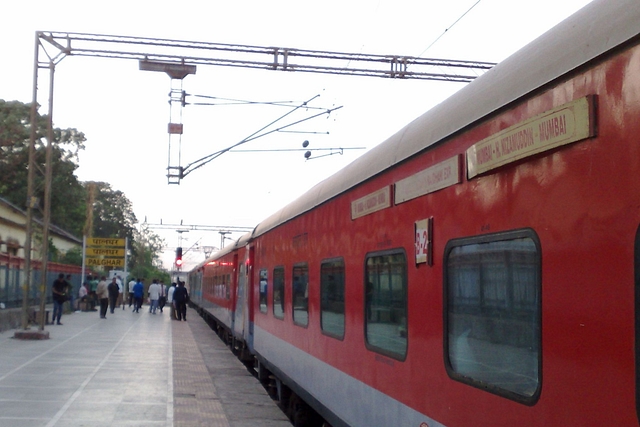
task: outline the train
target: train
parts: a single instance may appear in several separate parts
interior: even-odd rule
[[[254,229],[189,272],[194,304],[245,361],[254,361],[258,378],[271,383],[296,426],[369,427],[638,426],[640,406],[640,70],[640,3],[636,0],[595,0],[354,161],[257,225]]]

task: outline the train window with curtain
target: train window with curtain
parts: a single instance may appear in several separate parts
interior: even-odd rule
[[[275,267],[273,273],[273,313],[276,318],[284,319],[285,285],[284,287],[284,267]]]
[[[343,259],[324,261],[321,265],[320,279],[321,313],[321,328],[324,333],[333,337],[340,339],[344,338],[345,326],[345,269]]]
[[[214,278],[214,282],[215,292],[216,297],[223,298],[225,297],[224,290],[221,284],[220,285],[221,281],[220,276],[216,275]]]
[[[367,348],[399,360],[404,360],[407,352],[407,264],[405,252],[394,251],[368,255],[365,264],[365,333]]]
[[[307,326],[309,321],[308,314],[308,265],[304,263],[294,265],[292,279],[292,291],[293,317],[294,323],[300,326]]]
[[[268,284],[268,273],[267,269],[261,269],[259,272],[259,302],[260,312],[267,313],[267,306]]]
[[[524,403],[534,403],[539,395],[541,380],[541,259],[538,239],[531,229],[449,241],[445,250],[444,268],[445,274],[445,351],[448,373],[453,378]]]
[[[203,285],[203,289],[207,292],[205,292],[207,295],[211,295],[215,296],[214,277],[206,276],[203,273],[202,279]]]

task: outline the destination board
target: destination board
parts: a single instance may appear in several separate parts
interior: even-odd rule
[[[436,191],[452,186],[461,182],[460,163],[460,154],[434,165],[395,183],[395,190],[394,195],[396,205]]]
[[[590,137],[595,136],[594,96],[587,96],[565,104],[509,127],[471,146],[467,151],[467,170],[468,178],[472,178],[478,175],[524,158]]]
[[[390,187],[388,186],[351,202],[351,216],[352,220],[357,218],[362,217],[391,206]]]

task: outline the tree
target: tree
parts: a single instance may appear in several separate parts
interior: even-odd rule
[[[156,242],[158,237],[149,233],[142,234],[145,243],[136,244],[135,240],[139,237],[135,230],[136,218],[132,208],[132,204],[122,192],[112,189],[110,184],[102,182],[80,183],[75,174],[79,164],[78,152],[84,149],[85,134],[74,128],[63,129],[55,128],[52,149],[52,164],[51,223],[79,237],[84,234],[87,223],[91,226],[85,231],[93,237],[129,238],[130,244],[134,249],[134,255],[139,252],[142,257],[135,260],[135,265],[152,268],[161,248]],[[27,195],[28,157],[30,141],[30,104],[13,101],[0,100],[0,196],[20,207],[25,206]],[[44,198],[44,175],[46,151],[45,137],[47,126],[47,117],[37,114],[37,121],[35,154],[36,166],[34,195],[40,199],[41,207],[33,212],[35,216],[42,213],[42,205]],[[73,264],[81,263],[81,251],[70,251],[66,254],[59,254],[58,248],[52,247],[49,253],[65,262]],[[143,260],[146,253],[150,256],[149,261]]]
[[[93,182],[95,197],[93,204],[93,220],[92,235],[95,237],[104,237],[125,238],[134,239],[135,225],[137,221],[136,217],[132,209],[132,204],[123,192],[112,189],[110,184],[102,182]]]
[[[134,235],[135,236],[134,243],[131,248],[131,256],[129,264],[131,273],[133,277],[151,279],[156,278],[169,284],[170,277],[168,273],[161,268],[160,260],[160,256],[165,245],[164,240],[143,225],[139,231],[135,230]]]
[[[52,167],[51,222],[75,235],[81,235],[82,225],[84,221],[84,202],[86,198],[85,192],[74,173],[77,168],[78,152],[84,148],[85,136],[75,128],[61,129],[55,128],[54,132]],[[28,168],[30,137],[30,105],[16,101],[7,102],[0,99],[0,177],[0,195],[20,207],[24,207],[26,203]],[[36,171],[34,182],[34,194],[40,201],[40,213],[43,209],[44,193],[45,146],[44,137],[47,127],[47,117],[38,114],[37,118],[35,163]]]
[[[74,265],[81,266],[82,264],[82,248],[73,248],[69,249],[59,261],[64,264]]]

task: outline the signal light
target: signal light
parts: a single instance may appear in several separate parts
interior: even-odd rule
[[[182,258],[182,247],[178,247],[176,250],[176,257],[175,262],[176,266],[180,267],[183,263]]]

